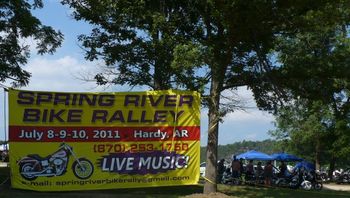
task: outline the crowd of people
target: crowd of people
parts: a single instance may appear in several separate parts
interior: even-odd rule
[[[278,177],[284,177],[288,175],[287,165],[283,162],[281,162],[280,166],[277,168],[273,166],[272,161],[266,161],[266,163],[263,167],[262,162],[259,161],[254,168],[254,160],[249,160],[248,164],[244,165],[243,160],[239,160],[234,156],[232,161],[229,166],[225,166],[225,160],[221,159],[218,163],[218,182],[221,183],[223,178],[227,177],[238,178],[245,177],[245,180],[256,180],[256,182],[261,182],[263,179],[263,183],[268,186],[271,186],[274,173],[274,169],[279,171],[277,173]]]

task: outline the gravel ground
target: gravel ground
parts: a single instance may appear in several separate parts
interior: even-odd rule
[[[323,184],[323,188],[326,189],[341,191],[349,191],[350,193],[350,185],[346,184]]]
[[[0,167],[8,167],[8,163],[4,162],[0,162]]]

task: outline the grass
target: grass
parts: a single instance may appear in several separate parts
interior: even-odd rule
[[[336,191],[329,190],[313,191],[307,191],[299,189],[297,190],[285,188],[273,188],[275,187],[268,188],[264,187],[244,186],[235,186],[219,185],[219,191],[227,195],[245,198],[259,198],[268,197],[275,198],[273,197],[293,198],[297,197],[316,198],[325,198],[350,197],[350,193],[348,192]]]
[[[37,192],[24,190],[12,189],[8,180],[7,182],[0,186],[0,198],[30,198],[47,197],[54,198],[58,197],[71,198],[98,198],[121,197],[129,198],[148,197],[164,197],[171,198],[180,197],[192,194],[203,193],[203,185],[185,186],[163,187],[142,188],[128,189],[97,190],[89,191],[56,192]],[[218,191],[230,196],[248,198],[278,197],[289,198],[295,197],[318,198],[325,198],[350,197],[350,192],[332,191],[329,190],[313,191],[296,190],[280,188],[271,188],[247,186],[238,186],[218,185]],[[9,175],[9,168],[0,168],[0,183],[3,183]]]

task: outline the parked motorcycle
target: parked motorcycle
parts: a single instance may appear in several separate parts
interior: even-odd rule
[[[80,179],[88,179],[93,173],[94,169],[93,165],[90,161],[85,158],[78,158],[73,151],[72,147],[65,143],[62,143],[57,151],[50,155],[45,157],[42,157],[36,154],[31,154],[24,157],[17,162],[19,166],[19,171],[22,177],[27,180],[34,180],[38,177],[43,176],[49,177],[56,176],[60,176],[66,173],[69,160],[69,156],[72,155],[74,159],[74,161],[72,165],[72,169],[75,176]]]
[[[309,171],[304,170],[304,171],[301,172],[299,176],[300,187],[305,190],[312,190],[310,189],[321,190],[323,187],[323,185],[321,177],[313,170]]]
[[[275,185],[281,187],[288,187],[294,189],[300,188],[306,190],[312,190],[310,189],[321,190],[323,187],[322,180],[317,175],[314,171],[307,171],[303,169],[299,170],[298,170],[291,175],[286,176],[282,177],[278,177],[275,182]]]
[[[323,175],[321,173],[317,172],[310,172],[310,173],[312,177],[310,178],[309,178],[312,184],[313,189],[317,190],[321,190],[323,187]]]
[[[319,176],[323,183],[329,182],[330,180],[329,176],[328,178],[328,173],[326,171],[322,170],[320,171],[318,171],[316,172],[318,176]]]
[[[226,184],[237,185],[241,184],[241,178],[239,177],[233,177],[231,173],[230,168],[227,168],[223,174],[222,178],[221,183]]]
[[[349,168],[345,169],[345,170],[338,173],[335,173],[335,175],[334,179],[337,184],[348,183],[350,183],[350,168]]]
[[[279,187],[285,187],[295,189],[299,187],[301,183],[299,180],[298,175],[288,175],[290,176],[281,177],[277,177],[275,180],[274,184]]]

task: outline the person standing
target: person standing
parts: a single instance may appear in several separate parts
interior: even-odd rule
[[[279,172],[278,176],[281,177],[285,177],[287,169],[287,168],[286,164],[282,161],[279,167]]]
[[[256,183],[258,184],[262,184],[264,182],[262,178],[264,171],[262,167],[262,163],[260,161],[257,163],[256,172],[255,170]]]
[[[234,178],[238,178],[240,175],[241,166],[239,161],[237,159],[235,155],[233,158],[232,164],[231,162],[232,177]]]
[[[271,186],[272,179],[273,175],[273,167],[271,161],[268,161],[265,166],[264,168],[264,172],[265,184],[267,186]]]
[[[217,183],[221,183],[221,182],[223,175],[223,174],[225,170],[225,166],[224,164],[225,160],[223,159],[221,159],[218,164],[217,166],[218,172]]]
[[[246,174],[249,175],[253,175],[254,173],[254,171],[253,160],[250,160],[246,167]]]
[[[252,180],[254,173],[254,169],[253,160],[250,160],[248,164],[246,166],[246,175],[245,177],[246,181],[251,180]]]

